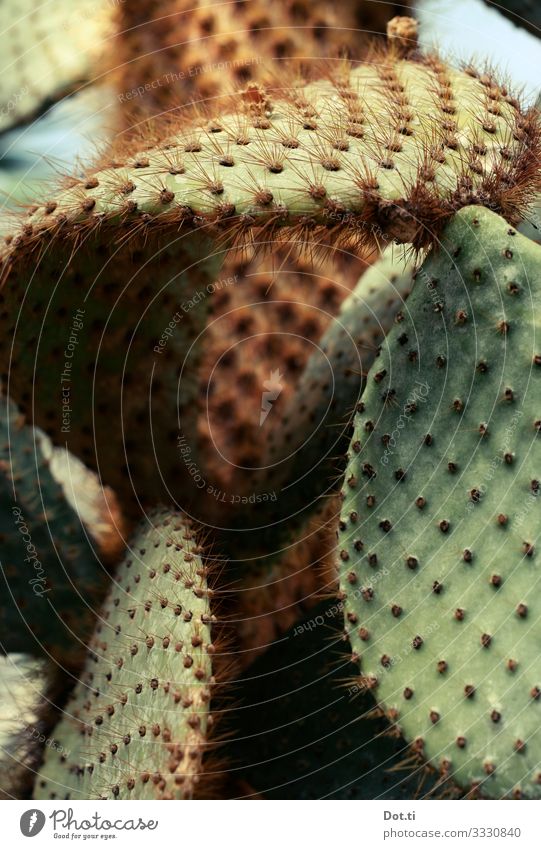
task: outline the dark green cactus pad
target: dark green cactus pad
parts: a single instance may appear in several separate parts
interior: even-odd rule
[[[116,575],[116,581],[103,608],[89,651],[87,663],[54,734],[56,743],[47,750],[44,763],[36,779],[35,798],[166,799],[188,798],[197,795],[201,784],[204,756],[208,748],[207,733],[212,721],[208,710],[213,681],[211,663],[211,617],[205,569],[201,560],[201,550],[188,520],[166,510],[157,510],[144,521]]]
[[[229,763],[231,776],[266,798],[289,799],[397,799],[420,798],[434,790],[434,780],[425,769],[403,762],[409,760],[407,746],[403,740],[390,736],[384,720],[373,715],[374,703],[371,696],[361,692],[353,680],[357,670],[345,651],[346,645],[341,638],[342,605],[336,601],[327,601],[320,604],[253,664],[238,684],[234,694],[239,706],[226,721],[232,736],[223,753]],[[344,682],[352,678],[350,687]]]
[[[48,461],[42,451],[40,439],[11,401],[0,397],[0,559],[2,575],[2,588],[0,594],[0,644],[4,652],[22,652],[66,657],[66,662],[77,655],[82,641],[90,637],[95,606],[102,599],[108,579],[101,565],[99,556],[79,517],[67,500],[61,485],[53,478]]]
[[[541,8],[536,0],[494,0],[485,0],[486,4],[504,15],[508,18],[517,26],[523,27],[533,34],[539,37],[541,34]]]
[[[541,248],[516,232],[502,219],[478,206],[461,211],[446,229],[442,243],[420,269],[411,295],[370,374],[350,449],[340,527],[339,551],[347,630],[360,661],[363,684],[373,692],[414,748],[459,785],[496,798],[509,796],[541,797],[541,668],[538,645],[541,635],[541,610],[538,591],[541,466],[541,352],[538,328],[541,305]]]

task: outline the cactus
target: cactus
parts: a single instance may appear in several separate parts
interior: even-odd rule
[[[297,64],[309,65],[321,57],[337,57],[345,55],[361,59],[375,33],[384,33],[386,24],[399,7],[393,3],[342,3],[339,14],[331,0],[322,0],[315,6],[305,0],[278,0],[270,5],[259,0],[217,5],[210,0],[187,1],[183,0],[143,0],[137,3],[120,4],[117,11],[118,45],[114,60],[120,99],[127,125],[172,109],[172,104],[184,105],[194,100],[210,100],[229,95],[233,90],[254,82],[258,84],[272,78],[285,60],[297,60]],[[401,3],[400,7],[403,11],[409,3]]]
[[[314,270],[307,259],[284,250],[274,255],[253,258],[247,263],[228,261],[231,276],[221,276],[227,285],[215,292],[210,308],[209,320],[202,342],[204,353],[201,371],[197,456],[212,497],[205,500],[202,519],[225,528],[238,518],[238,505],[258,488],[268,462],[264,457],[267,441],[272,438],[285,403],[297,392],[297,383],[318,340],[353,284],[356,271],[363,264],[351,257],[338,262],[321,261]],[[262,413],[264,386],[278,370],[280,375],[271,409]]]
[[[169,231],[161,241],[153,234],[133,233],[133,223],[117,228],[118,244],[110,231],[85,234],[74,222],[69,227],[59,206],[49,216],[58,232],[24,237],[17,247],[12,240],[3,257],[2,361],[7,390],[25,413],[49,435],[55,444],[64,446],[97,472],[103,482],[113,487],[129,514],[138,511],[138,498],[156,500],[164,491],[164,479],[178,482],[186,468],[177,448],[179,433],[189,433],[197,391],[196,381],[197,351],[191,347],[205,321],[206,303],[223,255],[215,251],[209,256],[193,257],[184,237],[174,236],[159,214],[166,206],[156,199],[156,225]],[[101,178],[105,187],[109,178],[120,188],[124,183],[114,170]],[[181,374],[187,375],[179,395],[178,385]],[[40,391],[32,393],[31,386],[38,385]]]
[[[0,6],[0,29],[4,45],[2,71],[0,78],[0,133],[20,123],[30,121],[53,103],[81,87],[86,82],[94,78],[97,66],[113,33],[113,4],[104,0],[59,0],[43,3],[38,0],[6,0]]]
[[[540,248],[489,211],[476,207],[460,211],[444,233],[441,246],[420,269],[412,294],[372,368],[355,429],[346,476],[340,534],[341,586],[345,601],[347,629],[360,662],[363,679],[416,750],[462,787],[474,787],[486,796],[540,797],[539,748],[540,670],[535,645],[541,626],[535,591],[538,533],[538,478],[541,448],[538,439],[538,357],[535,336],[541,299]]]
[[[95,550],[77,514],[69,504],[60,485],[53,476],[48,459],[43,454],[39,440],[31,427],[27,426],[13,403],[0,397],[1,454],[0,458],[1,528],[1,544],[2,592],[0,597],[1,645],[3,651],[51,655],[68,663],[70,654],[77,653],[80,641],[87,638],[92,629],[93,609],[107,585],[107,576],[100,565],[99,552]]]
[[[116,45],[91,70],[120,86],[141,83],[144,94],[118,101],[116,139],[98,159],[26,209],[0,221],[1,373],[7,404],[0,559],[10,584],[24,602],[25,570],[17,569],[11,499],[15,497],[36,551],[46,557],[56,620],[30,599],[26,630],[9,595],[0,603],[1,640],[10,649],[44,647],[42,696],[33,708],[38,741],[24,730],[7,741],[0,776],[3,795],[75,799],[173,799],[288,794],[304,798],[382,796],[541,796],[537,744],[541,681],[537,679],[535,573],[539,411],[535,409],[539,247],[513,229],[529,215],[541,186],[539,112],[525,108],[491,72],[456,68],[417,47],[417,23],[408,17],[388,21],[388,44],[366,51],[350,22],[362,23],[366,3],[309,7],[297,0],[225,4],[222,15],[203,0],[188,9],[181,0],[153,0],[114,9]],[[216,447],[201,420],[201,401],[221,353],[254,330],[262,334],[222,368],[209,409],[220,418]],[[251,305],[268,270],[264,250],[274,250],[276,291],[257,309]],[[235,95],[224,97],[253,44],[260,43],[261,69],[253,63]],[[179,111],[170,89],[146,85],[174,71],[179,77],[178,94],[199,104]],[[226,59],[232,66],[218,75],[215,66],[185,80],[190,63]],[[214,584],[231,651],[218,650]],[[325,52],[335,56],[341,38],[355,61],[311,62]],[[231,504],[201,488],[201,479],[238,496]],[[221,760],[213,760],[217,716],[225,726]],[[271,345],[277,332],[302,335],[294,344]],[[347,301],[360,264],[373,263]],[[326,384],[325,357],[337,379],[335,392]],[[133,540],[122,562],[124,524]],[[273,504],[259,497],[271,488],[280,491]],[[227,470],[220,453],[244,469]],[[290,383],[279,393],[277,369]],[[322,346],[311,358],[305,343]],[[326,316],[308,322],[314,308]],[[69,480],[72,461],[80,482]],[[340,643],[340,662],[329,642]]]
[[[49,748],[36,781],[35,798],[167,799],[192,798],[202,783],[203,761],[209,747],[208,732],[213,718],[208,709],[213,685],[211,627],[207,570],[201,559],[201,549],[188,519],[161,508],[150,515],[134,537],[130,550],[115,576],[115,582],[101,612],[89,650],[86,666],[55,732],[55,746]]]
[[[260,502],[254,519],[258,526],[258,534],[246,534],[247,521],[245,516],[237,538],[229,536],[230,573],[236,568],[236,580],[231,589],[236,600],[232,613],[236,621],[241,665],[245,664],[292,626],[301,613],[313,607],[322,591],[327,594],[334,586],[334,565],[335,529],[340,507],[330,495],[337,489],[344,470],[343,456],[348,444],[349,421],[364,386],[363,372],[367,370],[411,286],[414,261],[399,249],[390,247],[361,277],[355,291],[343,302],[339,315],[331,324],[308,363],[278,426],[267,427],[263,432],[269,448],[263,447],[270,472],[265,475],[264,491],[276,493],[276,501]],[[287,464],[287,478],[279,462],[279,450],[286,450],[293,463]],[[281,471],[281,482],[272,478],[274,467]],[[299,434],[306,442],[305,446],[294,443]],[[253,491],[258,483],[253,479],[248,491]],[[252,439],[252,450],[257,454],[257,443]]]
[[[196,349],[193,344],[205,322],[205,304],[224,254],[208,240],[210,227],[216,240],[248,237],[357,242],[396,237],[420,245],[431,239],[455,209],[478,200],[514,218],[536,189],[539,130],[535,112],[521,112],[518,103],[490,77],[450,70],[435,57],[400,59],[393,47],[378,57],[377,74],[369,63],[351,71],[344,65],[333,79],[309,83],[270,103],[266,96],[248,97],[241,113],[227,113],[211,122],[194,119],[151,150],[102,165],[17,220],[0,253],[4,291],[2,362],[16,378],[8,388],[25,413],[31,407],[35,422],[99,472],[127,503],[141,500],[151,504],[165,496],[186,497],[186,471],[177,447],[179,432],[190,427]],[[35,332],[49,316],[59,317],[58,334]],[[126,285],[125,272],[135,257],[135,278]],[[34,379],[43,390],[31,400],[28,387]],[[51,278],[60,280],[51,292]],[[58,392],[68,401],[59,405]]]

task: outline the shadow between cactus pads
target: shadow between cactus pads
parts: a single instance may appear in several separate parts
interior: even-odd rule
[[[541,467],[540,357],[538,317],[541,306],[541,248],[512,229],[507,222],[482,207],[462,209],[446,229],[441,243],[420,269],[412,292],[369,375],[361,411],[357,415],[344,488],[339,551],[347,630],[361,666],[362,679],[417,751],[455,783],[495,799],[508,796],[541,797],[541,666],[537,647],[541,636],[538,547]]]

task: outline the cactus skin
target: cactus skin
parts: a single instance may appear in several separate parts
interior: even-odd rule
[[[406,746],[404,741],[385,734],[385,722],[374,715],[374,704],[371,695],[360,693],[353,683],[349,694],[343,681],[355,675],[355,665],[342,657],[340,602],[333,599],[322,602],[302,618],[250,668],[238,682],[236,700],[240,707],[227,720],[231,736],[223,755],[236,764],[235,775],[248,783],[267,799],[359,799],[368,798],[403,799],[422,798],[434,789],[434,780],[414,764],[408,772],[402,763]],[[246,795],[241,784],[239,795]]]
[[[0,557],[2,573],[2,590],[0,598],[0,644],[4,652],[24,652],[34,655],[51,655],[71,666],[75,660],[81,640],[86,640],[91,633],[93,608],[103,598],[107,577],[77,514],[68,502],[60,484],[56,481],[33,429],[24,424],[24,419],[11,401],[0,397],[0,536]]]
[[[161,508],[152,513],[137,532],[101,614],[89,651],[86,666],[55,732],[56,743],[69,755],[63,756],[58,747],[49,749],[36,780],[35,798],[163,799],[191,798],[197,794],[203,771],[202,759],[208,747],[207,734],[212,722],[209,706],[213,681],[210,607],[205,568],[201,560],[201,550],[189,521],[180,515]]]
[[[58,0],[45,4],[37,0],[5,0],[0,5],[0,32],[3,38],[2,67],[0,75],[0,132],[33,118],[56,101],[72,92],[94,76],[97,64],[113,32],[113,4],[104,0],[76,0]]]
[[[295,394],[299,379],[314,347],[354,284],[364,262],[356,257],[325,259],[313,267],[308,258],[292,254],[290,247],[270,256],[257,256],[246,263],[228,261],[231,276],[221,278],[235,282],[217,291],[212,299],[208,324],[203,337],[197,455],[206,480],[215,496],[196,506],[205,511],[197,516],[221,528],[238,519],[238,498],[249,497],[259,485],[258,477],[265,474],[267,443],[273,434],[285,403]],[[260,424],[262,397],[265,383],[276,370],[281,376],[278,396],[264,423]]]
[[[135,237],[132,224],[83,235],[84,230],[63,223],[59,205],[55,233],[42,234],[5,257],[0,352],[7,389],[19,406],[57,444],[65,447],[92,469],[114,490],[127,514],[137,514],[140,500],[155,505],[171,485],[176,495],[182,494],[185,466],[176,447],[179,433],[190,436],[197,391],[198,349],[190,347],[205,324],[209,289],[216,277],[224,254],[209,251],[202,236],[198,243],[201,255],[176,231],[172,234],[165,224],[161,238],[142,229]],[[159,214],[163,207],[158,196],[155,225],[160,228]]]
[[[335,496],[346,464],[342,461],[350,436],[350,424],[354,409],[364,387],[364,376],[411,287],[414,261],[396,246],[389,248],[361,277],[356,288],[342,304],[338,317],[333,320],[308,364],[278,426],[271,419],[280,412],[274,409],[263,432],[271,448],[266,460],[272,471],[266,479],[265,490],[279,493],[279,502],[260,503],[254,517],[243,515],[243,529],[250,521],[261,527],[265,518],[268,527],[256,534],[228,538],[229,570],[238,573],[233,586],[233,617],[237,623],[239,658],[243,666],[289,628],[302,613],[313,607],[322,593],[328,594],[335,585],[335,537],[341,508]],[[286,451],[296,462],[289,463],[285,475],[278,451]],[[277,482],[272,475],[274,463],[281,474],[281,481]],[[295,442],[299,434],[310,441],[304,447]],[[254,491],[257,482],[253,481],[248,491]],[[264,550],[267,557],[256,556]]]
[[[433,54],[403,60],[392,47],[373,55],[370,61],[352,70],[345,61],[328,78],[306,83],[283,80],[284,93],[274,97],[272,91],[248,90],[234,95],[231,110],[224,106],[218,114],[184,120],[174,132],[169,122],[158,145],[118,159],[115,169],[96,168],[85,180],[59,194],[52,215],[43,205],[31,212],[20,233],[23,247],[29,243],[28,228],[43,236],[43,231],[55,232],[60,224],[95,226],[116,223],[128,214],[132,224],[158,216],[176,224],[214,222],[237,236],[266,224],[266,236],[311,235],[331,232],[334,247],[339,236],[359,242],[373,242],[374,236],[422,245],[433,241],[435,233],[456,210],[475,201],[515,219],[534,194],[539,182],[537,167],[541,133],[535,110],[522,111],[519,102],[489,74],[453,70]]]
[[[403,313],[370,373],[350,450],[338,545],[347,630],[360,661],[364,685],[370,687],[414,748],[460,786],[497,798],[508,796],[535,798],[541,797],[540,750],[541,672],[537,648],[541,630],[536,578],[539,519],[537,497],[541,472],[541,445],[538,434],[540,365],[536,336],[541,297],[541,248],[512,229],[503,219],[479,207],[462,210],[446,230],[440,247],[424,263]]]
[[[344,469],[342,461],[349,441],[351,419],[364,389],[365,376],[373,362],[381,344],[410,291],[415,264],[414,259],[395,246],[389,246],[380,258],[361,277],[355,289],[343,303],[339,313],[329,327],[309,360],[294,396],[286,407],[279,427],[268,428],[268,466],[279,470],[280,484],[271,477],[269,488],[286,486],[283,496],[287,503],[288,516],[310,507],[311,501],[333,490]]]
[[[337,579],[335,558],[336,538],[340,504],[336,495],[322,501],[301,527],[282,547],[271,556],[254,558],[245,557],[236,563],[231,555],[228,566],[230,581],[228,612],[235,625],[237,667],[243,671],[276,640],[282,636],[324,597],[337,591]],[[232,548],[233,554],[239,555],[238,548]]]

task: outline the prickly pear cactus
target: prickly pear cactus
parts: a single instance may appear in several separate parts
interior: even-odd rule
[[[539,7],[535,0],[495,0],[485,0],[485,3],[507,17],[517,26],[523,27],[533,34],[539,37],[541,29],[541,17]]]
[[[35,798],[166,799],[190,798],[198,794],[212,720],[209,709],[213,679],[212,666],[211,617],[206,570],[201,559],[201,550],[189,521],[180,515],[162,509],[150,514],[134,537],[130,550],[118,571],[114,585],[98,620],[85,668],[55,732],[55,746],[50,746],[36,780]]]
[[[141,500],[152,505],[167,494],[167,484],[177,487],[187,469],[176,447],[180,434],[189,439],[197,390],[198,334],[205,324],[208,301],[224,254],[211,250],[203,237],[196,241],[201,253],[163,219],[169,200],[165,193],[154,192],[154,220],[149,192],[144,220],[129,222],[130,214],[116,227],[103,227],[100,216],[76,223],[77,215],[73,203],[79,189],[72,189],[71,199],[41,208],[51,232],[39,231],[5,247],[1,263],[4,277],[0,353],[7,389],[25,413],[49,435],[55,444],[64,446],[98,472],[103,482],[114,488],[128,512],[137,512]],[[87,182],[110,198],[110,212],[131,188],[115,170]]]
[[[89,638],[92,628],[93,607],[103,596],[108,578],[101,565],[99,555],[74,509],[69,503],[61,486],[54,477],[37,435],[26,423],[13,403],[0,397],[0,560],[2,576],[2,591],[0,595],[0,642],[3,652],[24,652],[67,659],[77,647],[78,641]]]
[[[367,36],[360,27],[366,27],[369,38],[377,31],[384,31],[386,22],[398,8],[392,3],[362,4],[362,9],[350,0],[342,4],[339,15],[331,0],[322,0],[315,6],[304,0],[276,0],[271,6],[263,0],[218,5],[211,0],[161,0],[156,15],[156,0],[140,0],[136,3],[121,3],[117,9],[118,29],[115,65],[121,106],[131,121],[169,110],[173,101],[184,103],[227,96],[236,88],[272,75],[285,59],[300,57],[306,62],[318,57],[348,55],[360,58],[362,48],[366,49]]]
[[[541,248],[516,232],[505,220],[478,206],[462,210],[445,230],[442,242],[421,267],[411,295],[370,374],[350,449],[340,524],[339,550],[346,628],[360,662],[363,685],[370,688],[415,749],[452,781],[491,797],[541,797],[541,669],[537,648],[541,633],[541,616],[537,588],[541,462],[539,395],[541,376],[538,323],[541,300]]]

